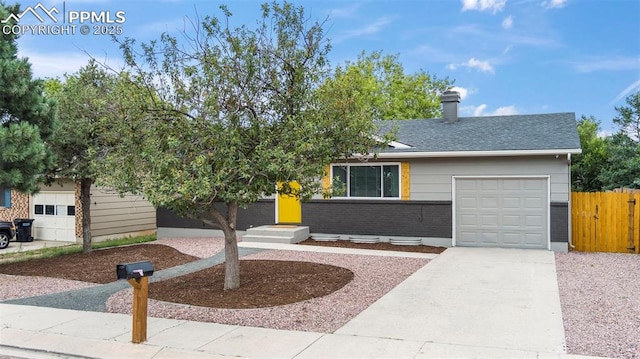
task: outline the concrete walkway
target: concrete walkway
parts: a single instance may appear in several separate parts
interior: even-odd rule
[[[568,358],[563,346],[564,339],[553,253],[545,251],[493,249],[451,248],[433,260],[333,334],[287,331],[156,318],[149,318],[148,341],[142,344],[131,344],[131,316],[124,315],[8,304],[0,304],[0,355],[28,358],[86,357],[91,358],[221,358],[236,357],[259,358],[467,358],[475,357]]]

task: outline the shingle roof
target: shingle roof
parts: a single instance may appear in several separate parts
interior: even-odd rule
[[[448,123],[441,119],[431,119],[384,121],[377,122],[382,133],[391,128],[397,128],[397,142],[412,146],[407,149],[400,149],[388,148],[382,152],[446,152],[469,151],[500,151],[574,149],[579,149],[580,145],[574,113],[553,113],[549,114],[472,117],[460,117],[457,122]]]

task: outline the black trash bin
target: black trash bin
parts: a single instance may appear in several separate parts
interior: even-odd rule
[[[16,242],[30,242],[34,240],[34,239],[31,233],[32,224],[34,219],[17,218],[13,220],[16,227]]]

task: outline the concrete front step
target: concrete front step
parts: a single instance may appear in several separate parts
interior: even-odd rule
[[[252,242],[275,243],[279,243],[292,244],[298,242],[293,241],[293,238],[288,236],[275,236],[255,235],[246,235],[242,237],[242,242]]]
[[[254,227],[246,230],[246,234],[242,237],[242,241],[247,242],[287,243],[297,243],[309,238],[309,227],[303,226],[281,225],[267,225],[265,226]]]

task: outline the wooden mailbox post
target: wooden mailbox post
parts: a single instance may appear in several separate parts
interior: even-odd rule
[[[153,275],[154,268],[149,261],[144,261],[134,263],[118,264],[116,270],[118,279],[126,279],[134,289],[132,315],[133,319],[132,328],[132,343],[141,343],[147,340],[147,324],[148,300],[149,276]]]

